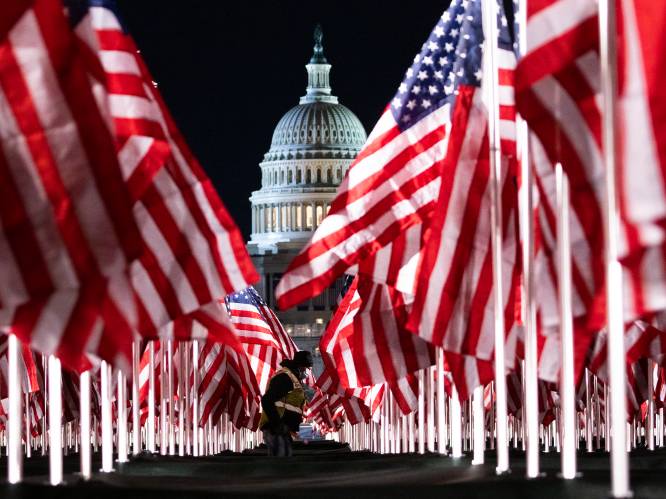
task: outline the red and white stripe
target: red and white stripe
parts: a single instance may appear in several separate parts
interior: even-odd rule
[[[139,236],[131,209],[131,198],[116,155],[113,138],[108,129],[108,116],[98,108],[95,97],[106,93],[101,84],[90,82],[88,61],[78,52],[76,41],[59,1],[39,0],[21,9],[12,1],[3,4],[0,16],[9,21],[0,49],[0,175],[3,179],[0,191],[0,313],[3,323],[33,348],[45,354],[57,354],[65,365],[77,367],[84,351],[97,345],[112,345],[111,350],[98,352],[108,360],[129,359],[131,350],[130,325],[135,312],[125,297],[131,295],[123,285],[127,265],[139,255]],[[90,343],[91,337],[99,334],[97,320],[101,317],[114,327],[113,336],[105,335],[103,341]]]

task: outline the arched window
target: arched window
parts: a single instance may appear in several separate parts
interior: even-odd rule
[[[313,229],[313,223],[314,219],[313,218],[313,209],[312,205],[308,205],[306,208],[306,229],[311,230]]]
[[[317,184],[321,184],[322,181],[321,176],[321,171],[318,167],[316,170],[316,182]]]
[[[301,184],[302,179],[301,170],[299,167],[296,171],[296,182],[297,184]]]
[[[283,185],[284,183],[284,170],[281,169],[280,172],[280,185]]]
[[[309,168],[306,168],[306,177],[305,182],[306,184],[310,184],[311,182],[311,172]]]
[[[293,173],[291,169],[289,170],[288,171],[288,184],[292,184],[293,180]]]

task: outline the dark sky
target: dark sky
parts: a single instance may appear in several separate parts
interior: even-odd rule
[[[323,25],[325,54],[333,67],[331,78],[334,92],[344,104],[357,114],[369,133],[398,86],[407,68],[448,4],[448,0],[247,0],[243,1],[225,0],[118,0],[120,10],[182,132],[216,186],[227,207],[247,238],[250,231],[250,193],[261,185],[259,163],[269,147],[273,129],[282,115],[298,102],[306,87],[305,65],[312,54],[314,25],[319,22]]]

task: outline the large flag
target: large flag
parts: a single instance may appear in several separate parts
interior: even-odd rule
[[[66,365],[78,366],[85,351],[94,351],[108,360],[129,359],[131,352],[130,326],[135,322],[136,312],[127,283],[128,266],[140,256],[141,240],[132,211],[132,197],[118,159],[106,112],[97,105],[96,97],[104,97],[106,90],[101,83],[90,76],[95,70],[95,63],[81,53],[78,41],[69,27],[59,0],[38,0],[32,3],[7,0],[0,8],[0,178],[0,327],[18,335],[24,343],[45,354],[57,354]],[[114,332],[99,338],[101,320]]]
[[[494,339],[493,270],[491,236],[491,197],[490,154],[488,138],[488,88],[490,68],[482,48],[486,36],[483,30],[481,2],[453,3],[431,36],[431,41],[437,40],[441,32],[447,33],[452,47],[451,64],[445,77],[453,90],[447,100],[451,108],[451,132],[441,174],[442,181],[436,207],[429,229],[430,235],[424,246],[424,256],[412,312],[408,326],[422,338],[444,348],[455,384],[461,396],[476,386],[487,384],[493,377]],[[500,10],[499,25],[499,39],[488,41],[497,45],[501,149],[502,159],[499,193],[501,206],[502,238],[502,297],[506,331],[515,333],[516,294],[520,277],[515,141],[516,134],[513,77],[516,61],[507,22]],[[507,347],[508,366],[513,365],[514,349]],[[447,53],[445,44],[440,50]]]
[[[138,329],[143,335],[153,337],[160,328],[184,315],[218,301],[226,294],[243,289],[256,279],[256,273],[246,252],[241,234],[226,210],[205,173],[185,144],[160,96],[155,84],[135,45],[119,19],[114,1],[69,1],[69,14],[79,36],[93,55],[99,59],[108,91],[108,107],[112,118],[119,160],[134,198],[133,212],[141,232],[143,244],[141,259],[132,266],[131,279],[139,307]]]
[[[603,299],[603,271],[598,269],[603,242],[604,171],[602,145],[601,85],[597,3],[592,1],[551,0],[529,5],[527,30],[528,50],[518,67],[516,84],[518,108],[539,140],[540,154],[551,166],[561,162],[571,185],[572,233],[582,242],[572,250],[574,261],[580,260],[579,250],[591,253],[589,267],[579,266],[588,282],[584,286],[574,283],[577,293],[586,288],[594,294],[582,301],[601,303]],[[659,112],[662,99],[656,89],[660,68],[648,52],[659,45],[662,35],[659,26],[664,25],[666,12],[663,6],[639,0],[617,2],[619,35],[618,53],[620,90],[619,113],[619,202],[621,217],[620,255],[625,266],[625,320],[666,308],[666,274],[664,260],[663,211],[666,201],[658,138],[664,125]],[[587,310],[589,328],[598,329],[599,306]]]

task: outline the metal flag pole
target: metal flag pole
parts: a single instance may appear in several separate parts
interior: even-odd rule
[[[90,405],[91,397],[91,374],[89,369],[80,374],[80,431],[81,435],[80,440],[80,470],[82,478],[86,480],[90,478],[92,474],[91,459],[91,409]]]
[[[22,438],[21,433],[21,385],[19,371],[19,341],[15,335],[11,334],[8,337],[8,391],[9,401],[7,425],[7,429],[8,481],[12,485],[22,480],[22,455],[21,442]]]
[[[182,342],[180,342],[177,348],[179,361],[180,374],[178,382],[178,402],[179,406],[178,419],[178,456],[185,456],[185,418],[186,406],[184,394],[185,394],[185,379],[187,376],[187,369],[184,368],[185,364],[185,349],[186,345]]]
[[[654,436],[655,417],[654,394],[655,387],[654,384],[654,376],[655,364],[652,359],[648,359],[648,410],[645,433],[647,441],[646,445],[649,450],[653,451],[655,447]]]
[[[526,478],[535,478],[539,476],[539,418],[538,395],[538,368],[536,306],[534,280],[534,231],[533,208],[533,181],[529,155],[529,129],[526,121],[518,116],[517,123],[517,142],[520,158],[522,187],[520,221],[522,229],[521,239],[523,263],[524,315],[524,325],[525,343],[523,384],[524,388],[524,443],[526,450]],[[524,55],[527,51],[527,0],[519,0],[518,14],[519,28],[519,52]]]
[[[628,455],[625,448],[626,434],[625,416],[626,412],[625,383],[626,377],[623,312],[623,279],[618,250],[620,222],[616,194],[616,153],[617,145],[616,130],[617,72],[616,0],[599,0],[599,20],[602,103],[603,114],[602,121],[603,151],[605,165],[606,179],[605,213],[604,222],[606,262],[606,303],[607,315],[610,412],[612,440],[611,453],[611,492],[613,497],[630,497],[629,470]]]
[[[440,455],[446,455],[445,435],[446,431],[445,414],[445,393],[444,370],[444,352],[442,348],[436,348],[436,373],[437,387],[436,391],[437,403],[437,448]]]
[[[434,452],[435,448],[435,423],[434,419],[435,411],[435,385],[434,380],[435,368],[431,367],[425,370],[424,372],[427,377],[426,381],[427,395],[427,450],[430,452]]]
[[[175,423],[174,418],[175,414],[174,407],[174,387],[173,344],[172,340],[167,340],[168,380],[167,386],[168,400],[168,443],[169,455],[175,455]]]
[[[561,361],[560,372],[560,379],[561,415],[562,419],[561,432],[562,449],[561,456],[561,469],[562,477],[566,479],[573,479],[576,475],[576,418],[575,395],[572,302],[571,259],[569,216],[569,209],[570,205],[568,180],[560,163],[556,163],[557,231],[558,265],[558,281]]]
[[[132,346],[132,429],[132,455],[138,455],[141,451],[141,436],[140,413],[139,388],[139,381],[140,373],[139,369],[140,359],[139,357],[140,341],[135,339]]]
[[[199,434],[198,430],[199,410],[198,385],[199,385],[199,371],[198,367],[199,363],[199,350],[197,342],[193,340],[192,345],[193,385],[191,390],[192,396],[192,429],[193,437],[192,441],[193,445],[193,456],[199,456]]]
[[[30,419],[30,415],[29,394],[25,392],[24,397],[24,407],[25,429],[25,443],[26,441],[25,449],[25,453],[27,458],[31,458],[31,434],[30,427],[31,429]]]
[[[102,447],[102,472],[113,472],[113,436],[112,419],[111,396],[111,366],[106,362],[102,360],[101,367],[101,405]]]
[[[484,418],[484,386],[479,386],[474,389],[472,402],[473,406],[472,423],[473,421],[473,447],[474,451],[472,463],[474,465],[484,464],[485,439],[484,430],[485,423]]]
[[[585,419],[585,431],[586,449],[589,454],[594,451],[593,433],[594,419],[594,409],[592,393],[592,389],[593,385],[590,372],[586,367],[585,370],[585,386],[586,396]]]
[[[451,439],[452,458],[459,458],[463,456],[462,449],[462,416],[461,405],[456,388],[453,385],[450,400],[450,417]]]
[[[123,371],[118,370],[117,377],[117,432],[118,462],[120,463],[124,463],[128,461],[128,444],[127,421],[127,395],[126,378],[122,372]]]
[[[169,433],[167,425],[167,414],[168,380],[167,378],[168,374],[167,367],[168,359],[166,342],[162,339],[160,342],[160,378],[159,376],[160,389],[160,455],[166,455],[167,453],[168,439]]]
[[[191,407],[190,400],[190,354],[190,350],[193,343],[187,341],[184,345],[184,367],[183,371],[184,393],[184,403],[185,421],[184,425],[185,431],[185,452],[188,456],[191,452],[191,423],[190,414],[191,416],[190,407]]]
[[[497,45],[499,35],[497,26],[498,10],[496,0],[485,0],[483,4],[483,15],[484,33],[488,34],[485,39],[484,62],[484,85],[487,92],[488,114],[488,131],[490,155],[491,219],[491,238],[493,258],[493,293],[495,341],[494,343],[496,408],[497,428],[497,463],[496,472],[500,474],[509,472],[507,395],[505,357],[505,334],[502,273],[502,254],[503,244],[501,198],[502,160],[499,124],[499,99]]]
[[[425,395],[424,371],[423,369],[418,372],[418,408],[417,412],[418,424],[417,433],[418,443],[418,454],[425,454]]]
[[[148,418],[146,431],[147,433],[147,446],[150,453],[156,453],[155,430],[155,352],[154,341],[149,341],[148,345],[149,359],[149,371],[148,376],[149,380],[148,399]]]
[[[62,431],[62,385],[61,380],[62,378],[60,361],[51,354],[48,358],[49,367],[48,372],[48,385],[49,389],[48,393],[49,415],[49,473],[51,485],[59,485],[63,480]]]

